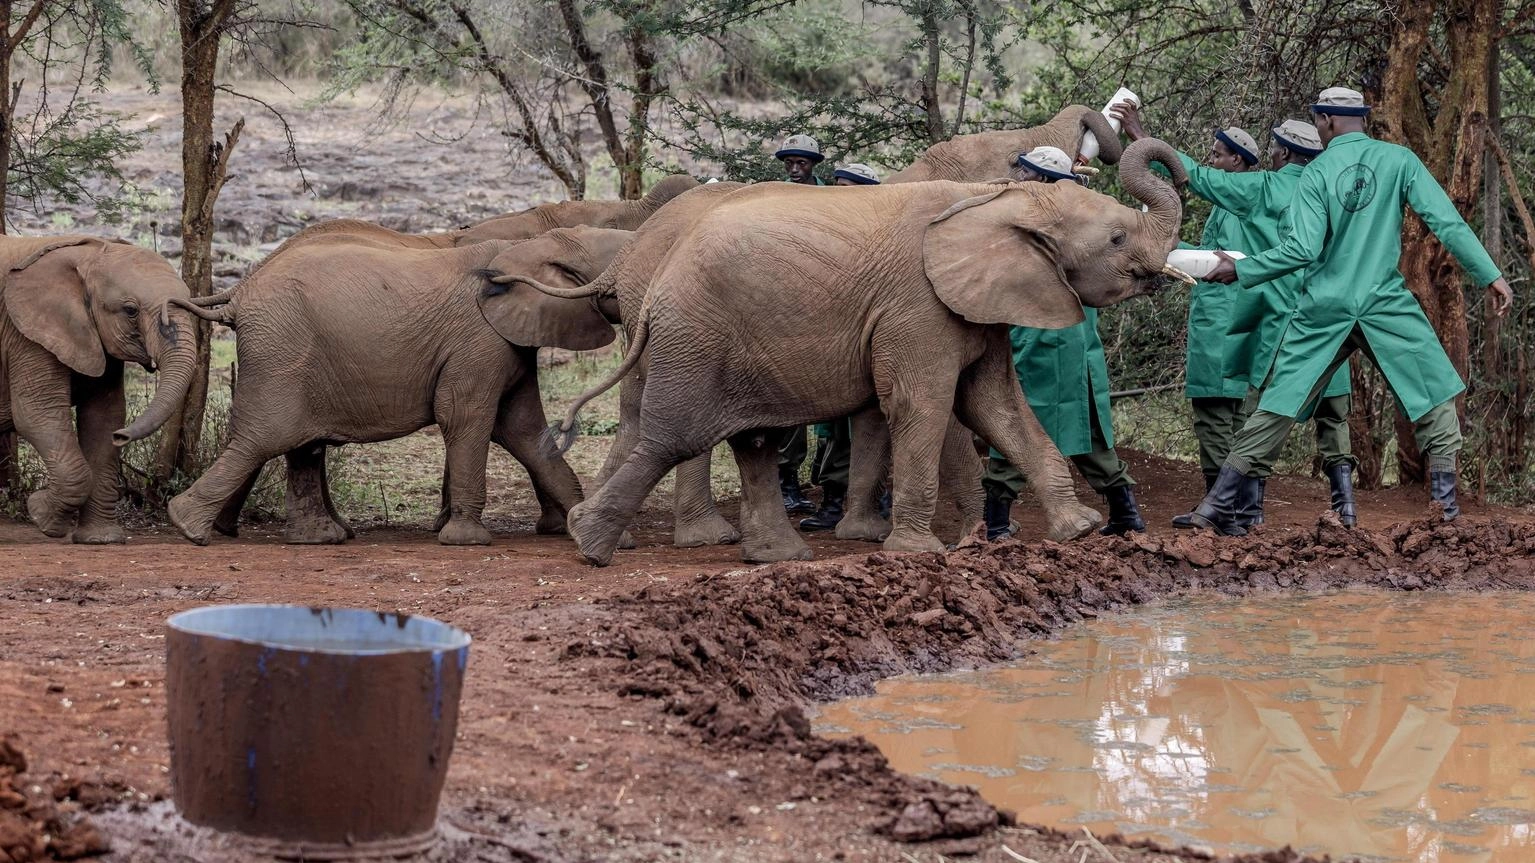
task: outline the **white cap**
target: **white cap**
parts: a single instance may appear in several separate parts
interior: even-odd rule
[[[1365,102],[1363,94],[1356,90],[1343,87],[1326,88],[1321,92],[1318,100],[1312,107],[1312,112],[1345,116],[1365,116],[1371,109]]]
[[[1040,146],[1017,158],[1017,166],[1030,168],[1045,176],[1055,179],[1076,179],[1072,169],[1072,161],[1064,151],[1056,147]]]
[[[806,158],[815,163],[822,161],[824,157],[817,141],[808,135],[796,134],[786,138],[779,150],[775,154],[775,158],[782,160],[791,156],[798,156]]]
[[[881,183],[878,173],[868,165],[860,163],[852,163],[840,166],[833,173],[834,178],[846,179],[856,184],[863,185],[875,185]]]
[[[1272,137],[1281,145],[1305,155],[1314,156],[1320,154],[1324,148],[1313,124],[1289,118],[1271,130]]]
[[[1256,165],[1259,160],[1259,149],[1254,139],[1244,130],[1238,127],[1230,127],[1215,133],[1215,138],[1223,143],[1244,161],[1248,165]]]

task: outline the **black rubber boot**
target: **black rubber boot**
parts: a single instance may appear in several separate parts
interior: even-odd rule
[[[1352,483],[1352,465],[1346,461],[1329,467],[1325,471],[1329,479],[1331,487],[1331,509],[1338,514],[1341,523],[1346,527],[1354,527],[1358,521]]]
[[[1237,505],[1243,494],[1255,494],[1251,489],[1259,483],[1257,479],[1248,477],[1231,467],[1223,467],[1211,489],[1188,517],[1195,527],[1210,529],[1227,536],[1245,536],[1248,530],[1237,522]]]
[[[1000,499],[988,493],[985,500],[984,513],[986,529],[986,537],[988,541],[996,541],[1011,537],[1015,531],[1015,527],[1010,519],[1011,501]]]
[[[1190,520],[1190,514],[1186,513],[1172,517],[1171,522],[1174,527],[1184,529],[1190,529],[1197,526]],[[1214,484],[1216,477],[1205,474],[1204,481],[1207,495]]]
[[[1461,513],[1456,497],[1457,487],[1457,474],[1453,471],[1430,471],[1430,487],[1432,500],[1441,503],[1443,507],[1442,517],[1444,521],[1454,521]]]
[[[822,504],[815,514],[800,521],[799,526],[800,531],[811,532],[834,529],[844,516],[845,491],[841,486],[825,482],[822,486]]]
[[[806,514],[816,512],[816,506],[804,496],[801,490],[797,471],[791,471],[780,469],[780,483],[784,506],[787,512]]]
[[[1122,535],[1129,532],[1145,532],[1145,523],[1139,511],[1132,487],[1127,485],[1107,489],[1102,493],[1109,507],[1109,520],[1098,532],[1102,535]]]
[[[1237,498],[1234,519],[1236,524],[1247,530],[1262,524],[1264,520],[1263,503],[1266,486],[1266,479],[1251,479],[1242,485]]]

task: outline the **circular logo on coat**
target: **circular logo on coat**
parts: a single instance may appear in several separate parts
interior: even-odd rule
[[[1359,162],[1343,170],[1336,181],[1336,193],[1344,209],[1351,213],[1357,212],[1368,206],[1374,199],[1377,189],[1377,182],[1375,174],[1371,168]]]

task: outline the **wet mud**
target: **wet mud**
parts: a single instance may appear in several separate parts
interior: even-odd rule
[[[593,635],[568,644],[565,656],[614,659],[619,694],[652,699],[696,729],[707,746],[789,748],[831,782],[858,782],[856,793],[887,810],[873,829],[903,842],[983,836],[1013,817],[1000,811],[994,820],[978,813],[987,805],[971,790],[948,790],[942,803],[933,797],[940,786],[893,770],[864,740],[834,741],[809,735],[802,704],[871,693],[874,681],[898,674],[936,672],[1015,659],[1029,651],[1029,640],[1073,623],[1157,599],[1201,593],[1235,596],[1338,589],[1437,590],[1527,590],[1535,585],[1535,527],[1518,523],[1444,523],[1431,515],[1381,531],[1347,530],[1326,515],[1310,531],[1230,541],[1199,533],[1095,539],[1069,544],[1010,542],[998,545],[976,544],[949,554],[870,555],[859,561],[784,564],[704,578],[679,588],[657,587],[606,604],[608,620]]]

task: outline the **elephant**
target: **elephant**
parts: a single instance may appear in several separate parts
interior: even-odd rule
[[[532,286],[553,296],[571,299],[595,297],[605,302],[617,301],[618,320],[631,344],[650,281],[677,239],[730,193],[747,187],[742,183],[718,182],[691,189],[664,207],[640,229],[599,278],[580,289],[563,289],[529,281]],[[853,416],[853,482],[846,515],[835,532],[839,539],[881,541],[889,531],[889,523],[878,512],[877,490],[888,462],[888,432],[877,409]],[[679,547],[734,543],[741,534],[719,513],[712,495],[709,452],[678,465],[673,502],[673,544]],[[981,519],[980,468],[967,431],[956,425],[942,455],[943,486],[952,491],[965,529]],[[641,357],[632,374],[624,379],[620,392],[620,421],[616,437],[595,482],[600,487],[618,468],[638,440],[645,365]],[[757,556],[774,550],[747,545],[742,550],[747,562],[767,562],[778,559]],[[870,469],[861,469],[866,458],[872,463]],[[626,536],[621,544],[627,547],[633,544]],[[808,546],[797,551],[808,558]]]
[[[911,165],[887,179],[886,184],[939,180],[967,182],[986,180],[1004,175],[1011,169],[1019,155],[1041,146],[1055,146],[1074,158],[1079,154],[1084,132],[1092,131],[1101,146],[1097,158],[1106,164],[1117,164],[1123,151],[1119,135],[1101,112],[1079,105],[1063,107],[1048,123],[1020,130],[999,130],[960,136],[931,146]]]
[[[1165,259],[1176,244],[1182,206],[1177,190],[1148,170],[1153,157],[1180,183],[1185,176],[1171,147],[1148,138],[1125,150],[1121,175],[1127,191],[1148,205],[1144,213],[1074,184],[963,184],[943,180],[834,190],[769,183],[730,192],[675,243],[649,288],[625,362],[604,382],[581,396],[564,416],[559,444],[569,446],[581,404],[626,376],[645,355],[647,366],[638,442],[623,463],[592,497],[568,512],[567,529],[588,561],[606,566],[633,511],[667,470],[727,439],[743,472],[743,546],[768,559],[803,557],[803,541],[777,504],[776,453],[763,430],[857,413],[877,403],[890,425],[894,473],[894,527],[883,544],[888,551],[943,550],[930,528],[937,483],[937,457],[954,415],[1021,467],[1044,506],[1054,540],[1077,537],[1097,524],[1097,513],[1078,503],[1066,464],[1027,406],[1012,367],[1007,325],[1059,328],[1081,322],[1083,304],[1100,308],[1157,289],[1169,271]],[[816,364],[794,358],[817,355]]]
[[[230,442],[204,475],[169,503],[170,521],[192,542],[206,545],[218,514],[271,457],[292,453],[308,479],[290,485],[290,537],[298,541],[341,542],[346,534],[324,495],[323,446],[398,438],[434,423],[440,426],[447,449],[445,518],[437,526],[443,544],[488,544],[492,538],[482,523],[487,447],[494,440],[526,466],[543,503],[552,504],[554,519],[541,520],[539,530],[556,533],[583,491],[565,460],[537,445],[545,423],[536,374],[536,350],[541,345],[588,351],[612,342],[615,331],[595,303],[550,298],[521,284],[519,276],[573,285],[587,282],[604,270],[632,232],[584,227],[555,229],[527,242],[488,241],[453,249],[414,249],[366,240],[299,244],[241,283],[223,305],[187,307],[236,328],[241,376],[233,397]]]
[[[47,536],[91,544],[122,543],[126,537],[115,516],[119,492],[119,447],[152,434],[181,408],[197,364],[197,326],[192,316],[172,304],[189,296],[185,283],[160,254],[121,241],[85,236],[0,238],[0,388],[0,432],[15,432],[35,448],[46,466],[49,485],[32,493],[26,502],[30,517]],[[159,370],[156,391],[148,407],[127,425],[123,376],[125,362]]]
[[[587,226],[633,231],[675,197],[699,185],[693,177],[677,173],[658,182],[643,198],[635,201],[568,201],[542,204],[515,214],[493,218],[459,230],[430,234],[407,234],[357,219],[330,220],[312,225],[295,234],[249,271],[247,279],[292,248],[318,243],[331,244],[372,243],[403,248],[431,249],[456,248],[490,239],[511,240],[529,239],[553,228]],[[331,504],[324,469],[324,446],[288,454],[288,484],[290,509],[314,513],[323,509],[342,533],[329,529],[318,531],[294,528],[287,531],[289,542],[336,542],[353,537],[353,531]],[[245,488],[231,496],[213,525],[222,535],[237,536],[240,513],[257,477],[252,476]],[[534,481],[543,509],[539,522],[544,527],[563,522],[563,514],[553,511],[551,498]],[[205,308],[229,302],[231,291],[194,301]]]

